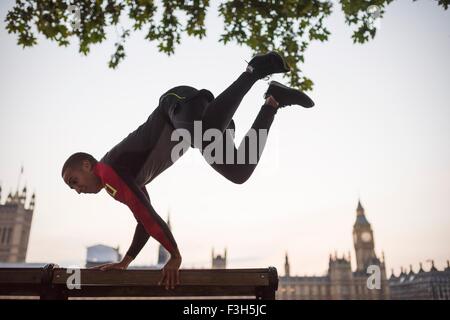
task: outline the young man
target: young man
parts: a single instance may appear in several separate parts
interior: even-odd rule
[[[258,154],[255,161],[249,161],[251,148],[247,143],[241,143],[237,149],[234,143],[234,122],[232,118],[242,99],[256,81],[275,73],[284,73],[290,70],[283,58],[276,51],[255,56],[248,64],[246,71],[241,74],[238,79],[216,98],[206,89],[198,90],[188,86],[175,87],[161,96],[158,106],[144,123],[113,148],[99,161],[87,153],[76,153],[69,157],[62,168],[62,176],[66,184],[79,193],[97,193],[104,188],[111,196],[129,207],[137,221],[135,232],[131,245],[122,261],[97,267],[102,270],[115,269],[125,269],[137,255],[151,236],[161,243],[170,254],[170,259],[163,268],[160,284],[165,284],[166,289],[173,288],[175,284],[179,284],[179,270],[182,259],[175,240],[167,225],[154,210],[145,186],[176,161],[172,152],[179,142],[173,139],[173,133],[178,131],[187,133],[195,139],[188,141],[188,145],[204,151],[212,142],[202,135],[210,129],[218,130],[225,149],[225,158],[231,150],[232,156],[225,161],[207,161],[211,166],[224,177],[235,183],[241,184],[250,177],[256,166],[266,141],[257,134],[255,143],[258,147]],[[272,80],[265,95],[266,99],[249,131],[242,142],[250,140],[250,132],[263,130],[267,133],[279,108],[294,104],[309,108],[314,106],[313,100],[300,91],[289,88]],[[201,124],[201,139],[195,138],[196,124]],[[236,161],[238,155],[244,155],[245,161]]]

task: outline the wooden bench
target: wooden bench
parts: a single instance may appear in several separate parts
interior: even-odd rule
[[[73,270],[55,267],[52,263],[42,268],[0,268],[0,296],[38,296],[42,299],[67,299],[71,297],[192,297],[253,297],[257,299],[270,300],[275,299],[275,293],[278,287],[278,278],[277,271],[275,267],[252,269],[180,269],[180,284],[173,289],[166,290],[164,286],[157,285],[162,275],[160,270],[114,270],[104,271],[88,269],[80,269],[81,289],[68,289],[67,282],[68,278],[74,279]]]

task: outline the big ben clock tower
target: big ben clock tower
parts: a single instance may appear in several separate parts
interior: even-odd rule
[[[374,249],[374,245],[373,232],[370,224],[366,218],[365,213],[360,201],[358,201],[358,206],[356,211],[357,215],[355,223],[353,227],[353,238],[355,250],[357,266],[357,271],[361,271],[366,272],[367,268],[376,257]]]

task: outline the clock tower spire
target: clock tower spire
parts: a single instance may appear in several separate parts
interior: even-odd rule
[[[356,211],[356,219],[355,223],[353,227],[353,238],[355,250],[357,266],[357,271],[361,271],[366,272],[367,268],[376,257],[374,249],[375,245],[374,246],[373,232],[371,226],[366,217],[364,208],[359,199],[358,204]]]

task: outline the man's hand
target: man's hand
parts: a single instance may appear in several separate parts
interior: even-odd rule
[[[117,263],[110,263],[92,267],[90,269],[106,271],[107,270],[123,270],[127,269],[130,262],[134,259],[126,255],[125,256],[122,261],[121,261]]]
[[[162,277],[159,283],[158,284],[160,285],[165,284],[165,289],[168,290],[169,288],[174,289],[175,284],[180,284],[179,277],[179,270],[182,260],[182,258],[179,252],[172,254],[171,253],[171,257],[162,270]]]

